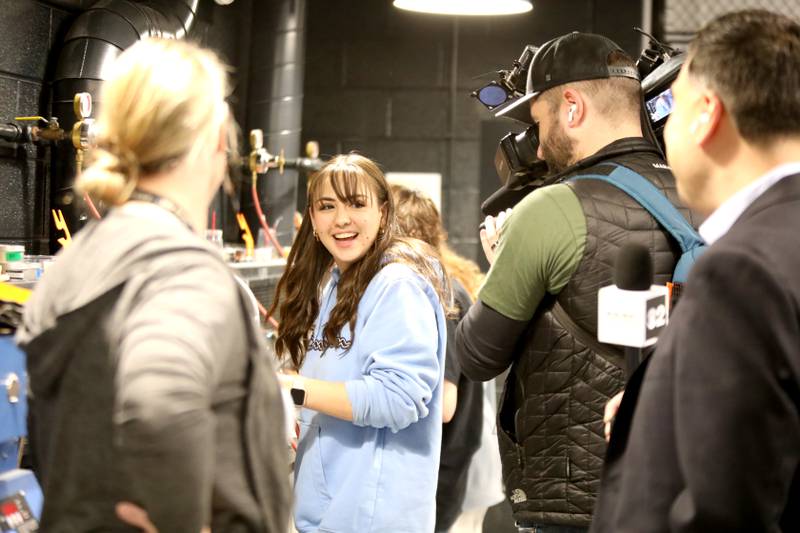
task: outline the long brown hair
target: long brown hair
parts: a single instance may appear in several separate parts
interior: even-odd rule
[[[433,201],[428,197],[419,192],[394,183],[390,188],[395,201],[396,219],[399,229],[402,234],[422,240],[437,249],[446,272],[460,283],[474,300],[483,277],[478,265],[454,252],[447,243],[447,234],[443,227],[440,214]]]
[[[308,212],[301,225],[287,260],[287,267],[276,288],[275,298],[269,312],[279,311],[280,325],[275,345],[278,356],[283,359],[288,353],[296,369],[301,366],[308,348],[308,336],[312,329],[319,310],[319,289],[325,274],[333,266],[333,257],[323,244],[314,237],[310,218],[323,185],[329,182],[338,200],[353,205],[367,189],[371,201],[385,208],[383,229],[365,255],[347,268],[341,275],[337,290],[337,300],[322,333],[326,344],[336,346],[338,335],[344,325],[349,324],[353,341],[358,304],[368,285],[379,270],[389,262],[401,262],[409,266],[433,285],[443,305],[449,301],[449,287],[442,273],[437,251],[423,242],[397,236],[394,201],[383,173],[373,161],[358,154],[336,155],[309,179],[307,194]]]

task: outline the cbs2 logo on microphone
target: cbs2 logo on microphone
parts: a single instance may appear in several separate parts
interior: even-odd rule
[[[657,338],[665,328],[668,322],[668,311],[666,301],[667,299],[660,295],[647,300],[645,310],[645,317],[646,339]]]

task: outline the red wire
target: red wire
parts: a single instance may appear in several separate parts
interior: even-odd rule
[[[270,315],[269,315],[267,310],[261,303],[257,301],[258,307],[261,314],[265,316],[266,320],[277,330],[280,324]]]
[[[256,181],[254,179],[251,189],[252,195],[256,209],[259,222],[265,234],[281,257],[285,257],[285,252],[284,250],[273,234],[268,225],[259,200]],[[265,307],[259,302],[257,302],[259,310],[266,319],[276,330],[279,328],[279,324],[275,319],[275,318],[269,315]]]
[[[88,207],[90,212],[94,218],[98,220],[102,218],[100,214],[88,193],[84,193],[84,199]]]
[[[266,218],[262,210],[258,196],[256,184],[254,181],[251,190],[258,217],[259,222],[265,234],[281,257],[286,257],[284,250],[275,237],[269,227],[266,221]]]

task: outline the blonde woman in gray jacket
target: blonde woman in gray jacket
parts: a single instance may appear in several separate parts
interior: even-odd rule
[[[17,338],[27,355],[32,394],[31,411],[33,456],[45,496],[41,528],[51,533],[83,531],[126,532],[145,530],[174,533],[223,532],[286,532],[290,504],[280,395],[259,331],[249,315],[247,303],[218,251],[203,240],[208,207],[226,175],[229,120],[225,71],[215,55],[187,42],[152,39],[139,42],[119,56],[102,90],[99,145],[94,162],[77,181],[77,188],[110,207],[102,220],[89,222],[62,252],[34,291]]]

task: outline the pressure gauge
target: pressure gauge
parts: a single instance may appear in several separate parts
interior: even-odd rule
[[[81,92],[76,94],[74,100],[74,111],[76,116],[81,120],[85,119],[91,116],[92,110],[92,98],[90,92]]]
[[[250,131],[250,144],[252,149],[255,150],[261,149],[263,146],[263,131],[260,129],[254,129]]]

